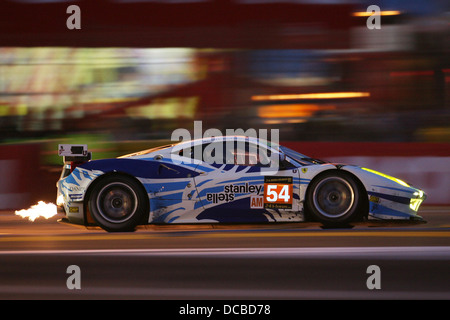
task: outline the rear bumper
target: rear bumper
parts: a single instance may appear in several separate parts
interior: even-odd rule
[[[74,193],[65,183],[65,179],[60,179],[57,183],[57,204],[58,212],[64,213],[68,221],[73,224],[85,225],[85,221],[84,202],[83,198],[79,199],[79,195]]]
[[[65,210],[66,216],[69,221],[74,224],[85,225],[84,211],[84,207],[83,202],[71,202],[70,205],[65,205]]]
[[[57,209],[58,213],[63,213],[66,217],[62,218],[73,224],[81,225],[85,225],[84,204],[82,201],[76,202],[68,200],[65,195],[59,192],[58,188],[57,205]]]

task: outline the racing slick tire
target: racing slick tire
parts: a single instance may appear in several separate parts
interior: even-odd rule
[[[148,211],[147,209],[148,199],[138,182],[133,179],[123,175],[113,174],[103,178],[95,185],[89,198],[88,205],[90,212],[94,220],[100,227],[109,232],[127,232],[134,231],[137,225],[142,222],[143,218]]]
[[[352,222],[358,220],[363,216],[364,208],[364,200],[363,193],[358,185],[357,181],[349,174],[339,171],[330,171],[320,175],[312,181],[308,189],[306,202],[308,214],[312,219],[320,222],[325,226],[330,226],[334,227],[347,226]]]

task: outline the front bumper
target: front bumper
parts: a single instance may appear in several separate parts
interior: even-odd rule
[[[414,189],[412,196],[407,197],[396,194],[390,194],[382,193],[386,190],[380,190],[380,192],[369,192],[369,218],[388,220],[402,220],[425,221],[418,213],[419,208],[427,196],[422,190]]]

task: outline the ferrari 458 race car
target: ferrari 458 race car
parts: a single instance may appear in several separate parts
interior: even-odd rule
[[[57,186],[58,205],[64,208],[67,222],[87,226],[99,226],[108,231],[132,231],[139,225],[151,224],[296,222],[313,221],[332,226],[347,225],[357,221],[382,220],[424,221],[416,212],[426,196],[423,191],[401,180],[370,169],[353,165],[334,164],[311,158],[288,148],[255,138],[237,136],[191,140],[159,147],[112,159],[92,160],[86,146],[60,145],[60,155],[64,157],[64,168]]]

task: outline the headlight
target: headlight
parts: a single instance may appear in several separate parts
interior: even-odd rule
[[[410,200],[410,208],[415,211],[417,212],[421,204],[425,199],[426,197],[423,191],[419,190],[413,193],[415,194],[412,194],[416,197]]]

